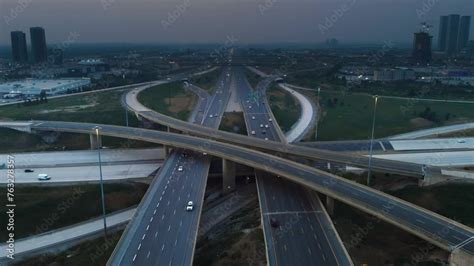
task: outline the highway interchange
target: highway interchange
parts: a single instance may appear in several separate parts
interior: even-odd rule
[[[311,190],[307,195],[314,194],[314,190],[330,196],[404,229],[446,250],[456,247],[467,254],[474,255],[474,242],[466,242],[466,245],[459,245],[473,237],[472,229],[441,216],[375,190],[324,172],[275,156],[235,145],[252,146],[269,151],[286,153],[315,159],[321,157],[328,161],[343,162],[363,167],[365,161],[363,156],[348,155],[311,148],[279,143],[278,133],[268,128],[266,134],[260,133],[259,137],[268,138],[259,141],[254,137],[246,137],[214,130],[204,131],[205,126],[216,128],[220,120],[229,96],[224,89],[222,95],[213,98],[200,126],[192,126],[188,123],[174,125],[174,121],[150,110],[141,110],[136,113],[153,121],[208,138],[195,137],[151,130],[104,125],[100,125],[102,135],[127,138],[165,144],[177,148],[170,156],[145,196],[135,217],[138,223],[131,223],[121,241],[127,244],[118,246],[110,262],[112,266],[117,262],[126,265],[133,263],[148,263],[182,265],[191,265],[195,239],[191,237],[197,234],[197,228],[207,172],[201,172],[194,167],[200,164],[205,165],[209,157],[201,155],[203,152],[253,167],[274,174],[269,176],[274,184],[287,179],[296,187],[302,185]],[[89,134],[94,133],[95,124],[64,122],[33,121],[21,122],[24,127],[37,131],[54,131],[84,133]],[[385,160],[374,160],[376,169],[385,169],[419,173],[419,165],[389,162]],[[184,211],[186,193],[179,194],[177,203],[175,192],[181,188],[196,202],[196,211],[189,213]],[[186,181],[189,166],[193,168],[197,183]],[[302,210],[318,208],[313,206],[314,201],[301,204]],[[184,156],[180,148],[193,150],[197,153],[186,152],[189,156]],[[260,125],[249,125],[249,129],[261,130]],[[268,111],[262,110],[263,118],[256,123],[262,123]],[[218,119],[208,119],[210,114],[218,114]],[[303,234],[312,230],[299,225],[303,229]],[[181,165],[185,170],[179,173],[176,169]],[[324,255],[321,262],[332,257]],[[160,219],[170,219],[162,223],[156,221]],[[185,215],[192,216],[184,220]],[[285,206],[278,203],[274,206]],[[120,256],[119,262],[114,260]],[[224,141],[231,144],[216,141]],[[313,250],[307,252],[312,254]]]
[[[399,199],[373,189],[292,161],[253,150],[229,144],[178,134],[135,128],[106,125],[100,125],[102,135],[126,138],[164,144],[180,148],[190,149],[227,159],[278,175],[304,186],[330,196],[356,208],[360,209],[394,225],[410,232],[448,251],[463,242],[472,238],[474,232],[471,228]],[[71,132],[89,134],[94,133],[95,124],[68,122],[59,122],[39,121],[37,122],[20,122],[21,125],[33,130],[48,131]],[[470,243],[460,247],[460,250],[468,254],[474,254],[474,243]],[[10,124],[18,129],[18,125]]]
[[[331,222],[317,194],[280,177],[268,173],[264,171],[255,171],[263,226],[267,250],[267,260],[270,265],[308,265],[312,264],[321,265],[351,265],[351,260]],[[241,103],[248,134],[254,137],[280,142],[284,141],[284,136],[271,112],[265,96],[265,89],[271,82],[272,78],[268,78],[260,82],[254,90],[249,85],[241,69],[235,73],[234,78],[239,88]]]
[[[179,149],[173,151],[151,185],[143,200],[138,212],[120,241],[109,263],[115,265],[192,265],[195,244],[197,236],[204,195],[210,164],[210,158],[200,153],[193,153]],[[229,96],[230,73],[224,70],[220,76],[216,90],[212,97],[201,89],[187,82],[185,86],[198,94],[199,100],[192,118],[193,122],[210,127],[217,128],[221,121]],[[190,201],[194,202],[194,210],[190,212],[185,211],[186,204]]]

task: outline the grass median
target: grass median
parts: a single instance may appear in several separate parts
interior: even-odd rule
[[[267,96],[270,107],[282,131],[285,132],[289,131],[299,118],[301,110],[299,104],[295,98],[288,92],[283,90],[276,85],[271,86],[267,91]]]
[[[119,125],[126,125],[125,111],[121,105],[121,96],[129,90],[113,90],[115,91],[97,92],[88,94],[76,95],[53,99],[49,99],[47,103],[30,106],[25,106],[21,103],[14,105],[4,106],[0,107],[0,120],[10,121],[15,120],[41,120],[62,121],[83,122]],[[0,128],[0,152],[16,152],[71,149],[89,149],[89,136],[82,134],[77,134],[61,133],[57,141],[53,144],[47,144],[43,142],[40,136],[36,135],[19,132],[8,129]],[[155,146],[154,144],[109,137],[103,137],[103,146],[127,148],[133,148]],[[129,126],[138,126],[139,122],[134,115],[128,114],[128,118]]]
[[[15,193],[16,210],[15,215],[15,236],[17,240],[21,238],[46,232],[85,221],[89,219],[99,217],[102,213],[101,209],[99,184],[89,184],[85,185],[63,186],[59,188],[52,186],[16,186]],[[109,213],[133,206],[139,203],[148,186],[142,183],[128,182],[121,183],[106,183],[104,187],[105,193],[105,198],[106,212]],[[6,241],[7,236],[5,231],[0,232],[0,241]],[[4,204],[0,207],[2,213],[6,213],[6,208]],[[6,196],[6,188],[1,188],[0,193]]]
[[[193,93],[184,89],[182,83],[183,82],[174,82],[155,86],[154,86],[143,91],[137,96],[140,103],[149,108],[160,113],[182,120],[187,120],[189,117],[197,102],[197,96]]]
[[[377,106],[375,130],[375,137],[379,138],[422,129],[461,123],[469,122],[474,120],[474,104],[447,102],[432,102],[408,99],[392,98],[379,98]],[[320,93],[319,105],[322,107],[318,114],[319,118],[318,131],[318,140],[337,140],[360,139],[369,139],[371,132],[374,105],[374,101],[373,97],[365,94],[356,93],[350,94],[343,94],[340,92],[330,92],[324,91]],[[314,102],[318,102],[317,96],[317,92],[305,91],[300,91],[310,97]]]

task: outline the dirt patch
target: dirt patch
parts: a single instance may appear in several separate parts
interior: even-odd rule
[[[283,99],[285,97],[285,93],[282,91],[281,91],[274,90],[269,93],[269,96],[271,96],[275,97],[276,101],[271,102],[276,105],[278,108],[282,109],[286,108],[285,107],[284,101],[283,101],[279,99]]]
[[[223,119],[220,126],[220,130],[237,133],[240,134],[247,135],[247,131],[244,118],[242,112],[226,112],[223,117]]]
[[[432,122],[426,119],[419,117],[409,120],[412,127],[417,129],[420,128],[426,128],[432,126],[433,124]]]
[[[80,110],[94,107],[98,104],[96,103],[91,103],[93,104],[81,105],[70,106],[66,107],[57,109],[43,110],[39,111],[38,114],[45,114],[59,112],[64,112],[71,113],[76,112]]]
[[[227,252],[227,256],[216,262],[212,265],[218,266],[237,265],[265,265],[265,261],[263,258],[264,254],[262,254],[261,246],[259,243],[261,240],[263,232],[260,228],[249,230],[243,230],[244,234]]]
[[[168,111],[172,113],[177,113],[186,111],[190,111],[193,107],[194,99],[191,97],[186,96],[188,95],[183,95],[181,96],[177,96],[173,98],[166,98],[165,101],[166,103],[170,102],[170,106],[168,107]]]

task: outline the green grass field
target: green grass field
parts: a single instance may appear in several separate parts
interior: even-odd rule
[[[86,265],[93,266],[102,266],[106,264],[121,236],[124,230],[121,230],[108,235],[107,240],[101,235],[97,238],[72,247],[65,251],[59,254],[39,256],[23,261],[16,263],[15,266],[27,266],[50,265],[57,265],[80,266]]]
[[[17,186],[15,190],[16,211],[15,220],[15,234],[17,239],[44,232],[81,222],[101,215],[100,192],[98,184],[91,184],[89,185],[63,186],[59,188],[46,186]],[[132,206],[137,205],[146,191],[148,185],[141,183],[106,183],[104,186],[106,203],[105,203],[107,213],[113,212],[119,210]],[[0,241],[6,241],[6,231],[2,230],[0,234]],[[0,211],[5,214],[6,211],[5,204],[1,204]],[[0,193],[6,196],[6,188],[1,188]]]
[[[262,80],[262,77],[261,77],[253,72],[246,68],[245,69],[245,74],[247,79],[249,83],[252,87],[254,89],[255,89],[258,83],[258,82]]]
[[[47,120],[68,121],[85,122],[104,123],[118,125],[125,125],[125,112],[121,105],[121,96],[127,90],[114,90],[116,91],[99,92],[83,95],[72,96],[54,99],[50,99],[48,103],[32,106],[13,105],[0,107],[0,119],[25,120]],[[131,114],[129,117],[129,124],[134,126],[138,125],[138,121]]]
[[[125,111],[121,105],[120,101],[122,96],[127,90],[113,90],[115,91],[99,92],[83,95],[72,96],[48,100],[48,103],[32,106],[24,106],[21,104],[0,107],[0,120],[49,120],[99,123],[119,125],[125,125]],[[89,136],[82,134],[76,134],[62,133],[57,142],[51,145],[45,144],[38,135],[28,134],[2,128],[0,131],[0,152],[16,152],[48,150],[67,149],[89,149]],[[152,144],[108,137],[104,137],[103,142],[104,146],[115,147],[144,147],[157,146]],[[134,115],[128,114],[129,126],[138,126],[139,122]]]
[[[138,96],[138,100],[147,107],[160,113],[183,120],[187,120],[190,114],[197,102],[197,96],[193,93],[184,89],[182,83],[179,81],[155,86],[142,91]]]
[[[197,76],[191,78],[191,82],[196,85],[203,89],[208,91],[210,94],[215,89],[219,76],[222,72],[222,68],[219,68],[211,72],[207,73],[203,75]]]
[[[267,96],[270,107],[277,121],[283,132],[287,132],[298,119],[300,115],[300,110],[299,103],[291,95],[291,94],[281,89],[275,85],[274,85],[267,90]]]
[[[383,98],[378,100],[376,118],[375,137],[385,137],[420,129],[440,126],[474,120],[474,104],[469,104],[430,102],[399,99],[391,99]],[[320,103],[323,109],[323,113],[319,125],[318,140],[366,139],[370,137],[374,103],[374,99],[370,96],[363,94],[349,94],[343,95],[339,92],[321,92],[321,96]],[[316,92],[303,92],[315,99]]]
[[[466,225],[470,226],[474,226],[474,206],[468,203],[474,202],[474,184],[448,184],[448,185],[428,187],[423,187],[423,188],[412,186],[403,189],[392,193],[393,194],[398,197],[428,209]]]

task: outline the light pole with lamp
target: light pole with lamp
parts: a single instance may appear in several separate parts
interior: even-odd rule
[[[319,119],[320,118],[316,117],[316,121],[315,136],[315,141],[317,140],[318,134],[318,123]],[[320,92],[321,88],[319,86],[317,90],[318,94],[317,92],[318,103],[320,104]]]
[[[126,127],[130,126],[129,125],[128,115],[128,111],[126,107],[125,109],[125,117]]]
[[[103,178],[102,172],[101,157],[101,150],[100,127],[96,126],[97,127],[94,127],[96,133],[97,143],[98,158],[99,164],[100,184],[101,201],[103,217],[104,231],[104,237],[107,238],[106,216],[105,205],[104,193]]]
[[[375,128],[376,112],[377,108],[378,98],[380,96],[375,95],[374,98],[374,107],[372,125],[371,138],[370,145],[369,158],[368,171],[367,182],[367,186],[370,186],[371,172],[372,161],[373,151],[374,132]]]

